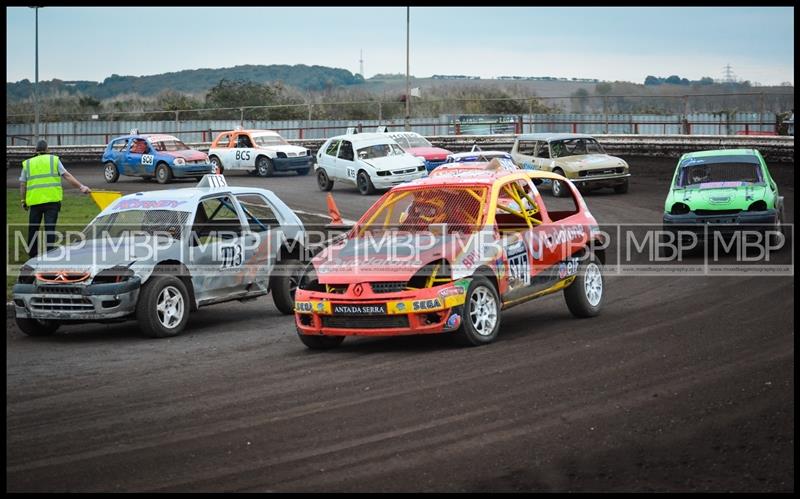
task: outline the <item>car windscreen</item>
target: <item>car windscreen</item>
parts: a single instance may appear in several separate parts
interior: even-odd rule
[[[485,199],[486,187],[470,187],[448,188],[437,186],[428,188],[397,190],[390,192],[377,207],[372,209],[365,217],[363,222],[354,228],[354,234],[377,233],[388,231],[421,232],[435,230],[440,231],[445,223],[449,232],[471,233],[478,229],[483,215],[481,211],[482,205],[480,200]]]
[[[275,146],[284,145],[288,145],[288,142],[279,136],[269,135],[253,136],[256,146],[263,147]]]
[[[183,229],[188,219],[189,213],[184,211],[166,210],[125,210],[110,213],[96,218],[84,229],[83,234],[86,239],[95,239],[127,237],[142,234],[153,236],[165,236],[180,239],[183,233]]]
[[[373,159],[391,156],[397,156],[402,155],[405,153],[402,148],[395,144],[372,144],[374,145],[365,146],[357,149],[357,154],[359,159]]]
[[[155,150],[160,152],[169,151],[178,151],[187,150],[191,149],[182,142],[183,141],[177,140],[165,140],[161,141],[157,141],[151,142]]]
[[[556,140],[550,142],[550,148],[553,158],[591,154],[603,154],[604,151],[600,145],[595,139],[587,138],[570,139]]]
[[[432,147],[432,144],[422,136],[413,135],[405,136],[410,147]]]
[[[680,170],[676,180],[676,185],[680,187],[697,186],[712,187],[716,184],[726,183],[719,186],[735,187],[741,185],[763,182],[760,166],[757,159],[749,156],[727,156],[725,157],[691,158],[683,161],[680,166]]]

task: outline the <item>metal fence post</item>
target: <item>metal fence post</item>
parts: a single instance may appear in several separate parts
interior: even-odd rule
[[[605,125],[605,134],[609,133],[608,113],[607,106],[607,96],[603,95],[603,110]]]
[[[180,133],[179,110],[178,112],[176,109],[175,114],[175,118],[176,134]]]
[[[380,101],[378,101],[378,120],[379,122],[382,121],[382,102]]]
[[[244,108],[240,108],[240,127],[244,128],[243,121]]]

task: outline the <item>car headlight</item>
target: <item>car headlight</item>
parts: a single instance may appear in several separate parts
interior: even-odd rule
[[[100,271],[93,279],[92,284],[103,284],[124,282],[129,280],[134,275],[134,271],[123,264]]]
[[[185,165],[186,163],[185,159],[181,158],[176,158],[174,161],[174,165],[179,166]]]
[[[35,280],[34,268],[26,264],[20,268],[20,273],[18,277],[18,283],[23,284],[33,284]]]
[[[277,158],[285,158],[287,157],[286,153],[282,152],[277,152],[276,155]]]

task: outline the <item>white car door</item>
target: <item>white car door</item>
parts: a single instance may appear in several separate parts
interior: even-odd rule
[[[242,133],[237,136],[234,146],[233,157],[233,164],[235,165],[235,169],[254,169],[255,153],[251,139],[247,134]]]
[[[341,143],[336,160],[336,164],[335,168],[339,177],[340,178],[356,183],[356,176],[358,171],[354,156],[354,150],[352,142],[348,140],[342,140]]]
[[[333,139],[328,145],[320,154],[318,158],[318,166],[323,168],[330,179],[340,180],[342,178],[337,175],[336,163],[338,150],[341,140],[337,139]]]

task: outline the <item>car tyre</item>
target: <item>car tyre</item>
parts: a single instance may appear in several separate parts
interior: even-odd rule
[[[321,191],[331,191],[334,185],[334,183],[328,176],[326,172],[323,168],[319,168],[317,172],[317,182],[319,187]]]
[[[299,338],[306,347],[317,350],[328,350],[339,346],[344,341],[345,337],[341,336],[313,335],[306,335],[298,332]]]
[[[553,196],[558,198],[567,196],[566,190],[569,188],[564,185],[563,181],[553,179],[552,184],[551,191]],[[552,171],[555,173],[564,176],[564,172],[558,169]]]
[[[107,162],[104,166],[104,177],[107,183],[115,183],[119,178],[119,171],[115,163],[111,162]]]
[[[580,263],[575,279],[564,291],[565,300],[568,308],[573,315],[580,318],[585,318],[597,316],[602,308],[604,295],[602,265],[600,261],[591,254],[586,260]]]
[[[165,163],[159,163],[155,171],[156,175],[155,174],[156,179],[159,184],[166,184],[172,181],[173,177],[173,173],[170,167]]]
[[[224,172],[224,168],[222,164],[220,159],[216,156],[210,156],[209,161],[213,166],[214,164],[214,171],[216,174],[217,170],[220,175]]]
[[[623,194],[628,192],[629,186],[629,181],[630,180],[626,179],[623,184],[618,185],[614,187],[614,192],[618,194]]]
[[[300,278],[304,268],[302,263],[296,260],[288,260],[284,264],[280,264],[281,268],[281,274],[271,276],[270,288],[272,292],[274,304],[279,311],[286,316],[294,313],[294,299]]]
[[[15,321],[19,329],[28,336],[33,336],[37,337],[42,336],[47,336],[53,334],[58,329],[60,325],[58,322],[50,320],[42,320],[26,318],[16,318]]]
[[[463,311],[463,316],[460,327],[456,332],[456,337],[459,343],[466,346],[478,346],[490,343],[495,340],[499,332],[501,319],[500,313],[502,305],[498,294],[493,284],[485,276],[476,276],[472,280],[467,290]]]
[[[171,337],[180,334],[188,321],[190,309],[189,294],[183,281],[177,277],[165,275],[152,277],[145,283],[140,292],[136,309],[136,315],[140,329],[145,335],[155,338]]]
[[[274,172],[274,166],[272,162],[269,157],[263,156],[259,156],[256,163],[256,169],[258,176],[265,177],[269,177],[273,176]]]
[[[363,195],[369,195],[374,193],[375,189],[368,174],[364,170],[360,170],[357,176],[357,185],[359,192]]]

